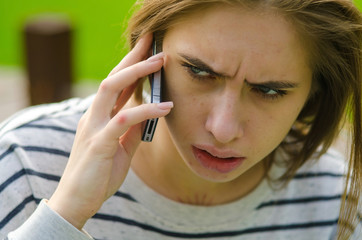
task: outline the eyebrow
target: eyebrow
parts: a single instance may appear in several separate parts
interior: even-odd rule
[[[187,54],[179,53],[179,57],[180,55],[184,60],[185,61],[194,66],[215,76],[216,77],[228,79],[226,78],[232,78],[233,77],[225,73],[220,72],[216,72],[216,71],[212,69],[212,67],[207,64],[200,59],[199,58],[188,55]],[[284,80],[278,81],[273,80],[257,83],[251,83],[246,80],[244,81],[250,86],[256,87],[260,86],[269,88],[274,89],[288,89],[297,88],[300,84]]]
[[[300,85],[299,84],[287,81],[269,81],[258,83],[251,83],[246,80],[246,82],[249,86],[256,87],[260,86],[265,87],[272,89],[291,89],[296,88]]]
[[[220,72],[217,72],[214,70],[207,64],[200,59],[195,57],[191,56],[181,53],[179,53],[179,57],[180,56],[189,63],[194,66],[215,76],[215,77],[226,78],[232,78],[228,74]]]

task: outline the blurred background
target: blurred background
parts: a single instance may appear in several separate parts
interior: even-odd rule
[[[99,83],[123,57],[127,52],[126,40],[124,36],[127,20],[132,12],[135,0],[107,0],[103,1],[95,0],[0,0],[0,122],[15,112],[29,105],[57,101],[69,97],[83,97],[95,92]]]
[[[95,92],[99,83],[123,57],[127,52],[127,47],[124,35],[127,19],[131,16],[135,0],[107,0],[103,1],[95,0],[0,0],[0,122],[19,110],[30,105],[58,101],[71,97],[84,97]],[[362,9],[362,0],[355,0],[356,4]]]

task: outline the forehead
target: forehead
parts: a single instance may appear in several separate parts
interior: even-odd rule
[[[215,5],[214,6],[199,10],[178,18],[178,19],[166,33],[166,35],[172,32],[183,36],[184,39],[203,36],[199,41],[215,42],[213,41],[232,43],[229,47],[237,46],[238,42],[247,41],[251,43],[250,47],[256,46],[266,43],[283,48],[281,45],[287,43],[297,43],[297,31],[295,31],[294,26],[278,13],[271,10],[263,10],[259,9],[253,10],[247,9],[241,6]],[[263,34],[263,39],[258,38]]]
[[[307,59],[306,48],[300,39],[293,25],[277,13],[267,10],[248,10],[242,7],[220,6],[216,6],[193,13],[181,19],[166,32],[164,46],[170,50],[178,52],[191,53],[198,56],[202,59],[206,59],[213,64],[215,68],[222,68],[223,72],[227,71],[231,73],[235,73],[239,70],[240,66],[246,66],[267,72],[273,69],[273,71],[282,70],[281,65],[292,70],[298,68],[306,68],[308,64]]]

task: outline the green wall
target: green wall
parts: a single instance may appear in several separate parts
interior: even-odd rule
[[[43,13],[64,13],[70,20],[74,29],[74,40],[73,44],[74,60],[74,73],[76,81],[87,79],[92,79],[99,80],[104,78],[109,72],[120,60],[124,56],[127,51],[125,47],[125,40],[122,36],[127,18],[130,16],[130,10],[135,0],[28,0],[0,0],[0,65],[11,66],[23,66],[23,40],[22,31],[25,21],[32,16]],[[362,0],[356,0],[357,5],[362,9]]]

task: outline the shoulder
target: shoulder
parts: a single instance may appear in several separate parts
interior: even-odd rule
[[[312,158],[299,168],[293,177],[284,186],[283,182],[275,181],[271,182],[271,192],[268,197],[262,200],[257,209],[263,216],[279,226],[284,230],[288,229],[292,233],[296,236],[290,236],[284,239],[297,239],[296,235],[303,239],[315,239],[315,235],[324,238],[328,238],[334,234],[334,230],[337,225],[341,198],[344,189],[345,163],[344,156],[331,149],[320,157]],[[285,172],[285,168],[275,164],[271,170],[274,177],[278,177]]]
[[[25,109],[4,121],[0,126],[0,237],[1,239],[3,233],[13,229],[20,225],[29,215],[35,208],[42,198],[49,198],[56,187],[68,159],[73,142],[78,122],[81,117],[91,103],[92,98],[85,99],[72,99],[58,103],[48,104],[36,106]]]
[[[319,157],[313,157],[302,166],[298,170],[293,178],[291,182],[293,186],[300,190],[304,191],[305,193],[330,199],[339,200],[344,190],[345,179],[345,175],[347,168],[347,162],[344,156],[335,150],[330,148],[326,153]]]
[[[317,192],[321,193],[319,189],[324,185],[329,186],[333,186],[333,189],[336,190],[337,185],[341,192],[343,187],[342,187],[347,169],[347,160],[345,156],[331,147],[328,151],[320,156],[319,157],[317,153],[313,156],[300,167],[292,178],[288,185],[293,185],[293,187],[301,188],[305,188],[308,186],[315,187],[308,189]],[[286,169],[283,164],[283,160],[279,160],[285,156],[280,154],[276,156],[280,159],[278,159],[276,164],[274,164],[270,175],[273,179],[277,179],[285,173]]]
[[[19,112],[0,124],[0,163],[5,161],[7,157],[16,154],[20,159],[24,159],[32,153],[45,152],[61,155],[66,155],[67,148],[72,144],[79,119],[87,109],[90,103],[92,98],[82,99],[74,99],[76,98],[57,103],[40,105],[27,108]]]
[[[10,117],[0,124],[0,139],[8,132],[23,126],[30,123],[37,121],[55,119],[69,116],[71,117],[77,114],[81,114],[85,112],[91,103],[94,96],[89,97],[84,99],[76,98],[69,99],[58,103],[43,104],[26,108]]]
[[[344,190],[346,165],[346,161],[343,155],[333,149],[329,149],[326,153],[319,157],[312,158],[299,168],[295,174],[286,185],[280,185],[285,187],[283,188],[278,188],[279,184],[284,182],[276,181],[277,191],[275,193],[276,201],[283,202],[287,202],[297,212],[301,212],[305,213],[309,211],[310,215],[317,215],[324,216],[328,215],[332,219],[336,219],[338,215],[340,200]],[[279,176],[285,172],[285,168],[274,166],[275,176]]]
[[[71,99],[58,103],[41,105],[28,108],[20,112],[9,118],[0,125],[0,165],[20,163],[23,168],[32,167],[37,168],[42,164],[49,164],[51,159],[59,157],[68,157],[70,149],[72,145],[79,119],[88,108],[91,98],[85,99]]]
[[[319,157],[313,157],[302,166],[297,172],[297,176],[309,174],[314,175],[342,177],[345,173],[347,169],[347,160],[345,156],[331,147],[328,151]]]

